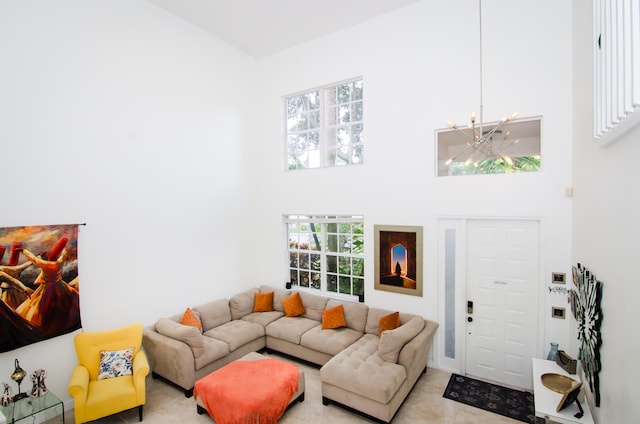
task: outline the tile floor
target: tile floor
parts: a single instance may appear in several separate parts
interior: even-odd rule
[[[392,421],[393,424],[517,424],[521,422],[465,405],[442,397],[450,377],[450,373],[430,368],[427,373],[422,375]],[[276,358],[295,363],[305,372],[305,402],[294,402],[279,421],[280,424],[351,424],[370,423],[375,422],[332,404],[326,406],[322,405],[321,385],[319,377],[319,368],[273,354]],[[150,424],[180,423],[185,424],[213,424],[214,422],[207,414],[197,415],[194,398],[185,398],[183,391],[161,380],[153,380],[150,375],[147,380],[147,402],[144,408],[143,423]],[[92,424],[107,424],[138,423],[137,408],[92,422]],[[73,411],[65,411],[65,420],[67,424],[74,423]]]

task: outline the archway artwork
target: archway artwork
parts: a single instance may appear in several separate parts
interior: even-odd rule
[[[79,304],[79,288],[77,254],[78,225],[29,226],[0,228],[0,352],[10,351],[26,345],[71,332],[81,328]]]
[[[375,289],[413,295],[422,296],[422,227],[404,226],[393,226],[375,225]]]

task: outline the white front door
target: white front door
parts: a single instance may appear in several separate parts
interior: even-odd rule
[[[532,220],[469,220],[467,227],[467,267],[466,342],[466,375],[511,386],[532,389],[531,359],[537,355],[537,298],[539,290],[539,222]]]

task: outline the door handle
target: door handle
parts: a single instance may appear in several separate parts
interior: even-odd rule
[[[473,301],[467,301],[467,313],[469,314],[473,314]]]

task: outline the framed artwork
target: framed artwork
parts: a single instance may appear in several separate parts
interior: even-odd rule
[[[422,266],[423,250],[423,232],[421,226],[398,226],[374,225],[375,265],[374,289],[417,296],[423,296],[423,270]]]

